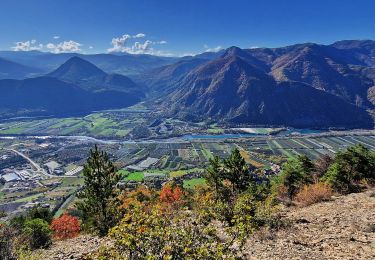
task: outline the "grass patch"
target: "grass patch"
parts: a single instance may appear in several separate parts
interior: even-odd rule
[[[131,181],[142,182],[144,180],[144,176],[143,172],[133,172],[131,173],[126,177],[125,178],[126,181]]]
[[[194,178],[196,179],[184,180],[183,183],[183,187],[186,189],[193,189],[197,187],[198,186],[202,186],[206,184],[206,180],[203,178]]]

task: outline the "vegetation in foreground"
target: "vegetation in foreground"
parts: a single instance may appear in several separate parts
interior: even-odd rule
[[[91,152],[84,171],[85,186],[80,195],[80,200],[75,209],[57,219],[52,220],[52,215],[48,210],[36,208],[29,211],[27,215],[17,217],[1,225],[0,259],[31,259],[28,251],[48,247],[53,241],[77,236],[81,228],[86,232],[91,232],[103,236],[107,235],[114,240],[111,246],[103,247],[88,257],[102,259],[114,258],[127,259],[212,259],[223,258],[232,259],[241,258],[241,250],[247,238],[258,229],[262,227],[273,229],[283,228],[283,223],[278,214],[280,204],[304,206],[329,199],[333,193],[347,193],[359,191],[375,183],[375,154],[361,145],[357,145],[337,154],[335,158],[325,156],[313,162],[304,156],[291,159],[283,165],[281,174],[274,176],[263,175],[255,168],[248,166],[238,150],[234,150],[228,159],[212,158],[205,174],[205,185],[192,189],[187,189],[172,182],[165,183],[161,191],[152,190],[145,186],[140,186],[134,190],[121,191],[115,187],[120,176],[106,154],[96,147]]]

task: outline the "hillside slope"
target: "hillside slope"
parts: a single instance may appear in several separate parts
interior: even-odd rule
[[[237,47],[231,47],[222,52],[220,56],[208,61],[198,61],[187,63],[178,63],[166,66],[160,71],[154,70],[154,76],[145,77],[144,83],[149,86],[152,91],[161,93],[170,92],[161,96],[156,102],[167,115],[174,116],[190,120],[204,120],[208,118],[237,124],[279,126],[314,127],[373,128],[373,120],[367,115],[369,110],[374,110],[375,70],[372,59],[375,48],[375,41],[345,41],[329,45],[322,45],[311,43],[299,44],[278,48],[241,49]]]
[[[320,203],[303,208],[295,208],[286,213],[285,217],[291,222],[291,227],[281,231],[266,238],[261,239],[257,236],[249,240],[246,250],[248,259],[329,259],[375,259],[375,190],[360,193],[337,197],[330,202]]]
[[[22,65],[12,61],[6,59],[0,58],[0,79],[17,79],[29,77],[36,75],[41,72],[41,71],[35,68],[30,67]]]
[[[284,219],[291,222],[290,227],[271,235],[266,236],[257,234],[250,238],[245,247],[245,251],[248,259],[254,260],[263,259],[332,259],[374,259],[375,255],[375,189],[361,193],[352,194],[345,196],[335,197],[332,201],[320,203],[303,208],[291,208],[285,211]],[[101,239],[87,235],[83,235],[70,240],[55,242],[51,248],[37,252],[38,257],[45,260],[54,259],[84,259],[85,255],[96,250],[102,245],[107,245],[111,242],[107,239]]]
[[[312,87],[308,84],[294,81],[279,82],[265,72],[261,64],[248,63],[252,58],[247,57],[241,52],[229,52],[224,56],[199,67],[191,72],[179,82],[179,86],[168,97],[163,99],[161,106],[167,114],[180,116],[189,119],[202,120],[209,117],[219,121],[227,121],[239,124],[244,123],[256,125],[284,125],[303,128],[310,127],[328,127],[369,128],[373,127],[373,121],[364,110],[348,102],[339,97]]]

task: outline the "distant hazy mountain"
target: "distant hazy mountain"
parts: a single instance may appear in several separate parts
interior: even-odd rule
[[[0,80],[0,110],[3,117],[18,115],[69,115],[79,113],[85,113],[96,110],[128,107],[140,101],[144,97],[144,93],[135,83],[125,76],[113,74],[109,75],[92,64],[78,57],[73,57],[66,62],[56,70],[46,76],[22,80]]]
[[[140,98],[136,96],[132,96],[126,93],[117,91],[89,92],[75,85],[64,82],[54,78],[46,77],[38,77],[36,78],[21,80],[0,80],[0,111],[2,112],[0,117],[21,116],[46,115],[70,115],[90,112],[96,110],[127,107],[139,102]]]
[[[88,55],[75,53],[62,53],[58,54],[35,51],[24,52],[6,51],[0,51],[0,57],[31,67],[36,68],[46,73],[47,73],[57,68],[69,59],[76,56],[86,60],[92,63],[101,69],[108,73],[116,73],[126,75],[136,75],[145,71],[172,63],[178,60],[178,58],[172,57],[163,57],[148,55],[138,55],[119,53],[121,54],[92,54]]]
[[[115,90],[130,93],[136,94],[142,97],[144,96],[142,90],[132,80],[125,76],[117,74],[108,74],[91,63],[81,58],[77,57],[72,57],[53,72],[46,75],[49,77],[54,77],[66,82],[73,83],[87,90],[93,91],[95,92],[105,90]]]
[[[176,83],[192,70],[197,67],[205,63],[210,60],[205,59],[195,58],[185,58],[171,65],[168,65],[154,69],[135,78],[136,81],[140,84],[147,87],[149,91],[150,96],[162,96],[167,93],[173,90]]]
[[[372,55],[372,45],[366,40],[366,50],[358,50],[364,45],[351,43],[355,51],[348,45],[344,50],[343,43],[339,48],[333,47],[339,43],[328,46],[313,44],[301,44],[282,48],[268,49],[241,49],[234,47],[227,49],[220,57],[197,66],[189,72],[183,71],[180,78],[169,85],[165,82],[162,88],[171,90],[170,94],[159,101],[160,108],[165,108],[166,113],[192,119],[201,119],[209,117],[219,120],[228,121],[240,124],[285,125],[299,127],[373,127],[373,121],[365,109],[374,109],[375,97],[374,70],[371,66],[371,58],[365,59],[365,54]],[[157,80],[152,86],[158,86]],[[175,64],[166,67],[172,68]]]
[[[1,58],[0,59],[0,79],[14,79],[30,77],[35,75],[41,72],[40,70],[26,66]]]

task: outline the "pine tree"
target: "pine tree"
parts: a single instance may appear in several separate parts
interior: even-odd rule
[[[251,174],[249,166],[246,163],[244,159],[241,155],[239,150],[235,148],[228,159],[224,160],[225,171],[224,175],[226,176],[224,178],[229,180],[232,185],[232,192],[238,191],[241,192],[246,190],[253,182],[253,175]]]
[[[213,188],[216,194],[219,193],[219,189],[222,187],[223,177],[223,166],[222,162],[218,156],[215,156],[215,157],[209,160],[209,165],[204,176],[209,186]]]
[[[288,197],[291,201],[295,195],[304,184],[312,183],[312,173],[314,169],[314,165],[308,157],[304,156],[299,156],[296,158],[290,159],[285,163],[284,163],[282,172],[279,177],[281,178],[282,184],[286,187]]]
[[[118,202],[117,199],[118,193],[116,187],[115,187],[120,179],[120,176],[109,158],[106,152],[100,151],[96,145],[94,149],[90,150],[90,154],[83,171],[84,179],[84,188],[79,192],[78,197],[82,200],[77,205],[79,209],[83,212],[83,218],[84,222],[87,226],[95,229],[102,236],[106,235],[109,229],[116,224],[117,214],[116,215]]]

